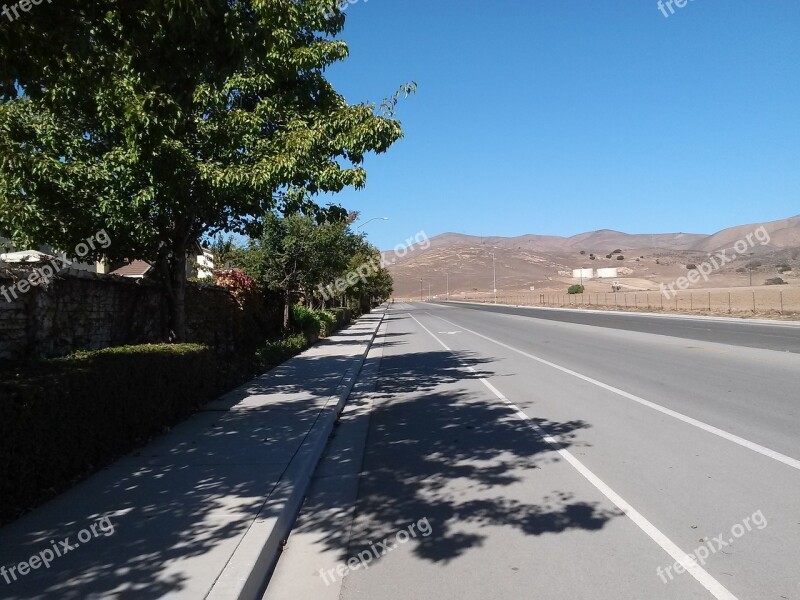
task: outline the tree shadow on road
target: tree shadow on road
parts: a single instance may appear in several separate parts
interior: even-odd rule
[[[412,539],[416,556],[433,562],[449,561],[482,544],[487,536],[486,527],[509,527],[531,536],[554,534],[572,529],[597,530],[619,512],[602,509],[596,503],[578,500],[569,493],[546,488],[549,477],[540,475],[542,468],[560,460],[558,454],[506,405],[495,398],[476,380],[482,377],[494,377],[485,360],[466,352],[433,351],[417,353],[388,353],[382,357],[378,388],[372,396],[373,408],[355,418],[369,419],[367,449],[361,471],[356,516],[351,528],[345,517],[346,507],[330,506],[324,492],[310,497],[296,531],[314,533],[327,550],[339,550],[344,561],[379,540],[394,539],[395,534],[426,518],[433,533]],[[589,427],[583,420],[557,423],[538,419],[537,424],[557,440],[562,449],[576,444],[575,431]]]

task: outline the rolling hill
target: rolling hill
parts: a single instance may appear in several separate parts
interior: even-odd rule
[[[800,272],[800,215],[776,221],[735,226],[710,235],[693,233],[633,234],[605,229],[566,237],[530,234],[514,237],[484,237],[453,233],[446,233],[430,238],[428,248],[413,247],[404,257],[395,256],[394,252],[383,252],[394,279],[396,297],[427,297],[429,287],[431,296],[445,295],[448,281],[451,296],[491,293],[493,282],[492,255],[495,261],[498,289],[508,292],[553,291],[562,290],[573,282],[572,269],[617,267],[623,287],[631,289],[657,289],[660,282],[670,282],[685,273],[688,265],[706,260],[709,254],[731,248],[750,233],[753,244],[748,245],[746,254],[712,274],[708,287],[729,287],[747,284],[741,267],[755,263],[754,257],[759,257],[755,282],[777,274],[777,266],[788,264],[796,268],[785,277],[792,283],[800,283],[796,274]],[[607,289],[609,282],[586,282],[591,289]],[[606,256],[616,250],[621,250],[622,259]],[[765,240],[764,231],[769,235],[769,243],[762,245],[760,241]]]

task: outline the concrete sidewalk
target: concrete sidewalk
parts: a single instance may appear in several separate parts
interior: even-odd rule
[[[362,317],[354,325],[214,402],[154,442],[106,468],[49,503],[0,530],[0,598],[190,598],[239,599],[260,597],[265,580],[300,508],[311,477],[382,320],[383,310]]]

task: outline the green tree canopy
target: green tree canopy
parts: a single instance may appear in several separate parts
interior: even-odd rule
[[[370,152],[384,152],[403,135],[391,101],[382,115],[370,104],[349,105],[324,77],[325,68],[349,55],[346,43],[335,39],[345,21],[338,9],[327,19],[328,0],[144,0],[125,2],[114,0],[61,0],[36,6],[17,21],[0,26],[0,229],[8,230],[18,247],[46,243],[67,251],[88,236],[105,228],[113,242],[104,253],[107,259],[144,259],[155,265],[163,275],[176,339],[184,337],[185,258],[201,238],[222,230],[246,232],[273,211],[319,213],[312,196],[365,185],[364,156]]]
[[[284,326],[289,328],[289,306],[301,297],[307,304],[324,307],[334,302],[365,303],[371,299],[382,300],[388,298],[392,290],[392,278],[380,262],[380,252],[366,241],[363,235],[355,233],[349,226],[355,214],[347,220],[329,220],[321,222],[309,215],[295,214],[284,216],[272,213],[263,221],[261,237],[249,240],[245,247],[237,247],[226,240],[218,240],[216,247],[230,265],[241,269],[266,289],[282,292],[285,301]]]

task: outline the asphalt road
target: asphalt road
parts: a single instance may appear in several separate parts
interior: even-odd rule
[[[775,321],[771,323],[738,318],[694,317],[632,313],[620,313],[608,311],[525,307],[496,306],[491,304],[457,303],[458,306],[475,310],[527,316],[535,318],[647,333],[751,347],[800,353],[800,323]]]
[[[694,329],[677,318],[651,323],[635,315],[621,327],[584,325],[551,318],[454,305],[394,304],[376,344],[369,384],[347,413],[268,588],[265,598],[363,599],[384,598],[485,599],[800,599],[800,357],[792,347],[792,329],[778,327],[769,349],[757,347],[749,337],[765,333],[751,324],[727,323]]]

